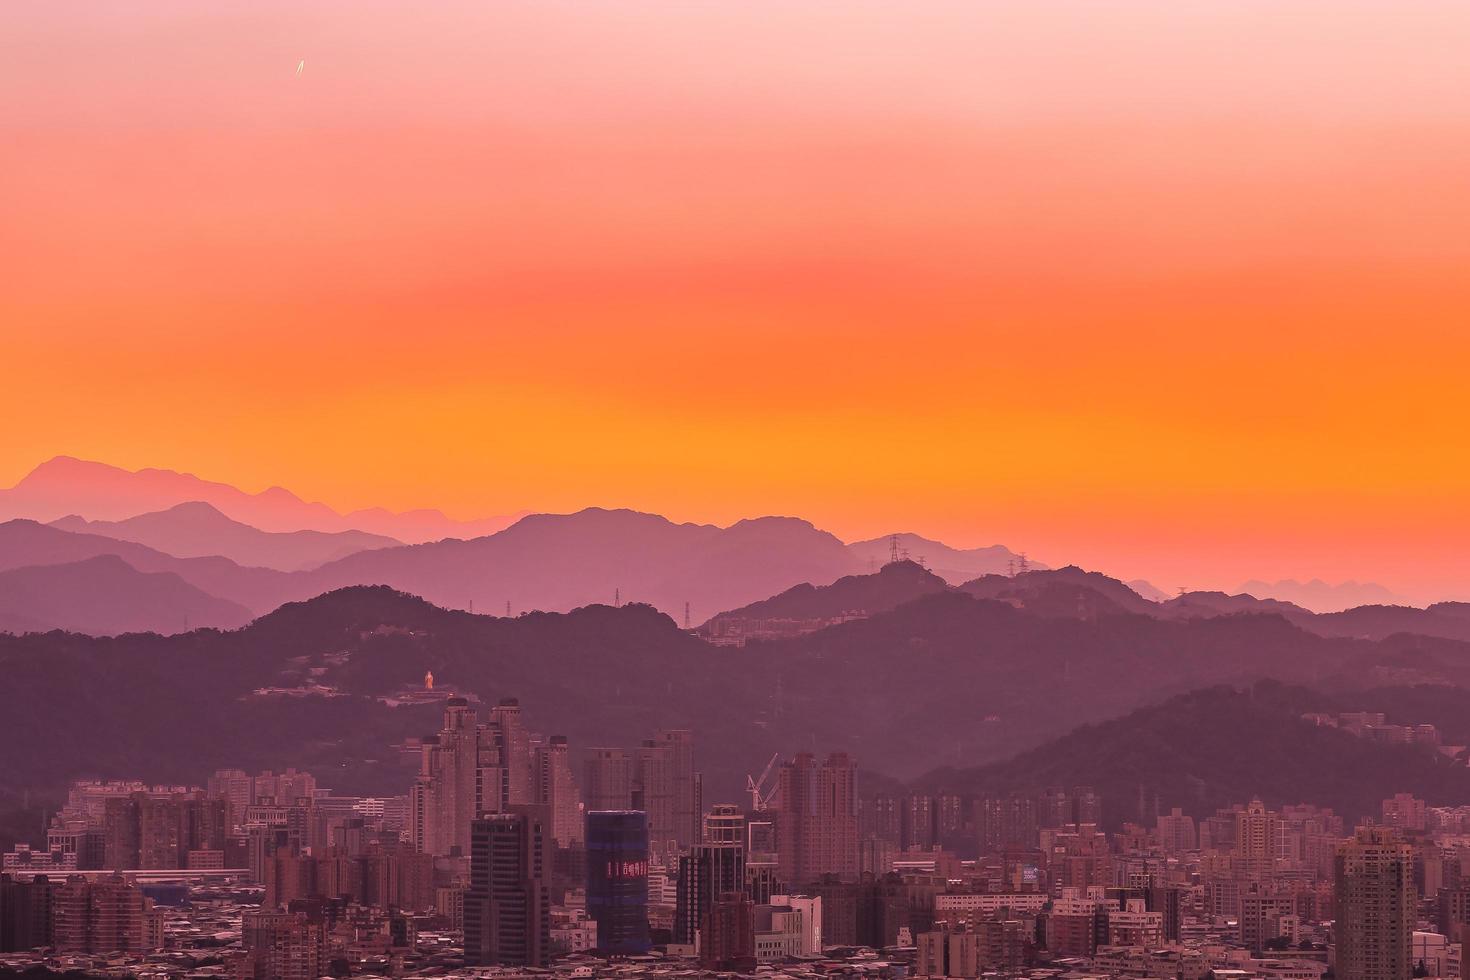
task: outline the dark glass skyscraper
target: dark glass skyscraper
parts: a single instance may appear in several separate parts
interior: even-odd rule
[[[546,832],[543,819],[528,813],[500,814],[473,821],[470,830],[471,848],[470,886],[465,899],[464,926],[466,964],[545,967],[549,957],[550,939],[549,896],[544,883]]]
[[[679,878],[673,934],[675,943],[693,943],[704,920],[719,899],[732,893],[743,894],[747,891],[744,848],[740,843],[698,845],[679,859]]]
[[[597,922],[598,950],[608,955],[631,955],[645,953],[650,947],[647,911],[649,842],[647,813],[636,810],[589,811],[586,816],[587,914]]]

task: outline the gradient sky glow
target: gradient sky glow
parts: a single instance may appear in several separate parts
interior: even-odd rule
[[[1232,587],[1249,577],[1371,578],[1412,597],[1470,596],[1470,413],[1466,407],[1470,333],[1470,4],[1405,0],[1257,0],[672,3],[637,0],[392,2],[12,0],[0,6],[0,486],[54,454],[187,470],[256,490],[275,482],[342,508],[438,506],[457,516],[622,505],[718,524],[760,513],[800,514],[850,540],[906,528],[962,545],[998,543],[1173,588]]]

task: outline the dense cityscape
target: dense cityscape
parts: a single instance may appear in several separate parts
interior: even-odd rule
[[[219,770],[202,787],[149,785],[145,780],[77,780],[47,826],[45,847],[20,844],[4,856],[0,892],[0,965],[102,976],[272,978],[442,976],[687,976],[739,973],[806,977],[1127,977],[1166,980],[1401,980],[1405,977],[1457,977],[1470,910],[1470,807],[1434,807],[1406,792],[1383,801],[1380,815],[1351,827],[1329,809],[1305,804],[1269,808],[1258,799],[1198,816],[1154,800],[1155,819],[1106,830],[1110,802],[1085,785],[993,796],[863,794],[853,757],[796,752],[749,776],[747,800],[719,802],[703,798],[696,731],[656,730],[638,746],[572,748],[565,737],[533,732],[514,697],[489,705],[455,693],[436,695],[430,674],[419,697],[442,705],[442,728],[401,747],[419,757],[419,773],[401,796],[370,798],[337,795],[307,772]],[[1435,739],[1433,726],[1397,730],[1376,714],[1311,719],[1393,739]]]

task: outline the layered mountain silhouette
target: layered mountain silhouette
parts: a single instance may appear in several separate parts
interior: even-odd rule
[[[216,766],[314,765],[342,791],[401,792],[412,774],[399,766],[393,744],[437,725],[434,708],[392,707],[392,700],[433,670],[439,688],[493,698],[518,696],[535,730],[568,734],[575,745],[630,744],[647,735],[648,719],[693,728],[710,792],[725,798],[738,794],[744,773],[776,752],[811,747],[851,750],[865,768],[909,779],[938,764],[967,767],[997,762],[1061,736],[1079,724],[1106,720],[1193,689],[1269,678],[1350,690],[1405,669],[1438,670],[1452,683],[1465,683],[1470,643],[1402,637],[1373,641],[1316,636],[1273,614],[1170,619],[1123,612],[1073,618],[951,589],[928,593],[884,611],[792,639],[749,643],[737,656],[708,645],[648,605],[591,605],[572,612],[493,617],[442,608],[385,587],[352,587],[286,606],[240,630],[97,638],[63,633],[0,636],[0,665],[10,696],[0,719],[0,739],[22,748],[0,759],[0,791],[88,774],[144,774],[157,779],[198,779]],[[44,739],[45,721],[63,707],[90,719],[64,740]],[[203,733],[181,745],[178,730]],[[1263,771],[1275,762],[1239,760]]]
[[[660,516],[632,511],[591,508],[568,515],[532,515],[493,535],[468,541],[453,540],[358,553],[305,574],[303,596],[353,584],[385,584],[449,607],[501,611],[509,602],[513,611],[532,609],[563,611],[594,603],[645,602],[682,620],[684,605],[704,615],[767,597],[803,581],[824,584],[854,570],[857,563],[840,540],[802,520],[771,517],[740,521],[726,528],[693,524],[675,524]]]
[[[251,620],[251,612],[238,604],[206,594],[172,572],[140,572],[115,555],[100,555],[75,562],[17,568],[0,572],[0,630],[19,632],[61,629],[101,636],[129,632],[183,632],[193,627],[239,628]]]
[[[397,539],[356,530],[325,532],[312,530],[268,532],[229,518],[213,505],[200,501],[189,501],[170,508],[117,521],[87,520],[75,514],[52,522],[51,526],[69,531],[96,534],[145,545],[178,558],[221,556],[240,564],[288,571],[312,568],[359,551],[402,545]]]
[[[912,562],[897,563],[904,571],[854,574],[857,558],[836,538],[802,520],[770,517],[742,521],[728,527],[674,523],[654,514],[593,508],[567,515],[531,515],[502,531],[480,538],[383,547],[354,553],[314,568],[290,572],[246,565],[219,556],[179,557],[137,542],[91,533],[21,519],[0,523],[0,569],[73,562],[101,555],[115,555],[140,572],[171,572],[202,592],[262,615],[280,605],[352,585],[387,585],[446,607],[496,612],[565,611],[600,602],[644,602],[683,622],[687,607],[692,622],[724,616],[817,618],[884,611],[924,593],[952,589],[1042,615],[1084,619],[1126,613],[1164,619],[1212,618],[1243,614],[1273,614],[1318,635],[1379,639],[1399,633],[1470,640],[1470,605],[1444,602],[1430,607],[1370,606],[1321,615],[1286,602],[1198,591],[1155,603],[1114,578],[1074,567],[979,577],[955,586]],[[276,543],[279,536],[235,529],[249,544]],[[168,613],[151,627],[162,631],[176,630],[180,617]],[[198,506],[179,508],[218,526],[221,519]],[[129,526],[174,519],[164,514]]]
[[[75,562],[104,555],[116,556],[139,572],[170,572],[208,595],[242,606],[256,615],[299,596],[302,583],[292,574],[269,569],[244,567],[223,557],[178,558],[140,544],[95,534],[72,532],[30,520],[17,519],[0,523],[0,570]],[[173,632],[180,617],[170,614],[155,628]],[[119,591],[107,601],[125,601],[128,593]],[[112,584],[120,590],[126,580],[116,579]],[[86,595],[75,597],[77,601],[89,601]],[[90,597],[100,601],[104,596]]]
[[[851,613],[869,615],[890,610],[904,603],[922,596],[951,590],[945,579],[912,561],[899,561],[887,564],[874,574],[844,576],[826,587],[803,583],[769,598],[719,614],[704,625],[706,633],[722,620],[827,620]]]
[[[321,503],[309,502],[278,486],[253,495],[224,483],[207,481],[190,474],[151,468],[135,471],[60,455],[38,466],[12,488],[0,490],[0,519],[22,517],[47,522],[77,514],[89,520],[118,521],[192,502],[206,502],[232,519],[265,531],[282,532],[305,530],[336,532],[355,530],[411,542],[484,535],[506,527],[515,517],[496,517],[475,521],[456,521],[435,510],[416,510],[398,513],[376,508],[341,514]]]
[[[856,562],[838,539],[799,520],[773,517],[742,521],[728,527],[672,523],[657,515],[592,509],[569,515],[533,515],[496,534],[466,541],[456,539],[363,551],[308,571],[289,572],[245,566],[221,557],[180,558],[135,542],[18,519],[0,524],[0,568],[68,562],[104,554],[116,555],[140,571],[171,571],[201,590],[263,615],[281,604],[351,585],[382,583],[446,606],[503,613],[507,602],[515,612],[537,609],[559,612],[598,602],[641,601],[682,618],[685,603],[706,612],[744,604],[806,581],[827,583],[852,570]]]

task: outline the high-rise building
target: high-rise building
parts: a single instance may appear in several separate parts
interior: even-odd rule
[[[1028,796],[1013,794],[1007,797],[979,799],[976,805],[976,820],[982,854],[994,854],[1009,848],[1035,848],[1038,841],[1038,823],[1036,801]]]
[[[649,849],[647,815],[641,810],[589,811],[586,815],[586,855],[587,869],[586,908],[588,916],[597,922],[598,950],[609,955],[637,955],[649,950],[648,899]]]
[[[582,840],[584,829],[581,801],[568,756],[568,744],[565,736],[553,735],[546,744],[537,747],[534,755],[535,803],[545,807],[550,815],[552,837],[559,846],[567,847]]]
[[[934,797],[922,794],[915,794],[903,798],[900,812],[901,822],[901,846],[905,849],[930,849],[936,844],[938,837],[938,812],[937,803]]]
[[[522,724],[519,704],[513,699],[506,699],[493,709],[487,722],[479,724],[476,711],[465,698],[457,697],[446,700],[443,730],[422,740],[420,772],[409,794],[409,835],[417,849],[435,855],[467,855],[470,822],[480,816],[509,811],[512,807],[532,805],[537,802],[530,739]]]
[[[253,803],[253,779],[242,769],[222,769],[216,771],[207,782],[207,792],[210,797],[226,799],[228,805],[230,822],[232,827],[240,821],[247,807]]]
[[[439,855],[462,855],[468,853],[471,821],[484,810],[486,771],[481,762],[480,733],[475,709],[464,698],[456,697],[446,701],[443,728],[437,735],[428,736],[421,740],[420,771],[410,791],[410,836],[415,846],[425,853]],[[492,780],[493,811],[499,810],[500,791],[498,773]]]
[[[755,964],[755,905],[742,891],[720,896],[702,919],[700,959],[702,965],[708,969],[725,970],[748,968]]]
[[[1240,869],[1247,877],[1257,879],[1269,877],[1275,868],[1281,847],[1281,823],[1279,814],[1266,809],[1261,800],[1255,799],[1235,815],[1235,854],[1239,862]]]
[[[679,858],[679,874],[673,935],[675,943],[693,943],[703,918],[720,896],[732,893],[747,893],[744,845],[737,843],[697,845]]]
[[[1424,800],[1419,799],[1408,793],[1398,793],[1394,797],[1386,799],[1382,802],[1383,824],[1409,831],[1422,831],[1426,829],[1427,806]]]
[[[1193,817],[1184,814],[1180,808],[1173,808],[1170,814],[1157,816],[1156,829],[1160,844],[1166,854],[1174,854],[1195,849],[1198,843],[1197,838],[1196,825]]]
[[[633,778],[633,767],[632,760],[623,748],[595,747],[588,750],[584,765],[582,795],[586,812],[626,810],[632,808]]]
[[[746,846],[747,816],[739,806],[732,804],[716,804],[704,815],[702,830],[702,842],[706,844],[732,844],[739,845],[743,851]]]
[[[632,793],[632,808],[644,811],[647,815],[651,856],[661,861],[670,860],[680,851],[675,828],[674,771],[672,755],[668,746],[650,738],[634,750],[634,777]]]
[[[1336,949],[1335,974],[1338,980],[1408,980],[1413,975],[1412,934],[1416,921],[1416,902],[1412,878],[1413,864],[1412,848],[1402,840],[1394,829],[1381,827],[1361,827],[1354,838],[1338,847],[1335,864],[1335,917],[1333,928]]]
[[[699,776],[694,770],[692,736],[689,730],[659,730],[653,740],[668,751],[671,806],[671,835],[679,848],[684,848],[700,841],[702,805]]]
[[[305,913],[284,911],[247,912],[242,919],[242,940],[245,953],[236,970],[236,977],[251,980],[315,980],[327,972],[327,947],[324,923],[309,920]]]
[[[1037,799],[1037,810],[1038,826],[1043,829],[1063,827],[1074,824],[1100,824],[1102,820],[1102,799],[1092,787],[1078,786],[1069,790],[1059,787],[1052,787],[1042,792]]]
[[[223,850],[229,829],[229,805],[227,799],[206,797],[203,793],[157,793],[139,791],[125,797],[112,797],[105,800],[102,822],[102,863],[105,868],[117,870],[153,869],[170,870],[190,867],[190,852]]]
[[[270,803],[282,806],[296,805],[311,801],[316,796],[317,786],[315,778],[310,773],[289,768],[279,774],[268,770],[252,778],[251,803]]]
[[[157,949],[163,944],[161,917],[136,885],[121,875],[90,879],[75,875],[57,886],[53,894],[52,942],[59,951],[88,953],[135,952]]]
[[[530,736],[522,722],[520,705],[516,698],[503,698],[491,712],[490,723],[503,774],[502,793],[505,807],[533,804],[534,798]]]
[[[52,906],[53,884],[46,875],[36,875],[27,880],[18,880],[7,874],[0,874],[0,952],[14,952],[52,945]]]
[[[1079,786],[1074,788],[1073,793],[1074,822],[1078,824],[1101,824],[1103,819],[1101,796],[1090,786]]]
[[[513,812],[480,818],[472,822],[470,880],[464,903],[464,933],[466,964],[545,967],[550,953],[550,898],[545,884],[547,836],[542,818],[527,812]]]
[[[779,775],[776,825],[781,879],[789,884],[798,885],[814,881],[827,873],[854,879],[859,872],[859,855],[857,818],[856,763],[844,753],[833,753],[820,765],[810,753],[801,753],[782,766]]]

